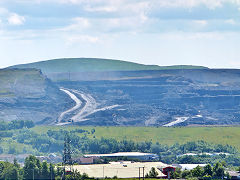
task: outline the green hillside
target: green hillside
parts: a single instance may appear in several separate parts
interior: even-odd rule
[[[203,69],[206,67],[198,66],[190,66],[186,65],[174,66],[167,66],[147,65],[130,62],[125,61],[108,59],[86,58],[65,58],[63,59],[58,59],[43,61],[27,64],[17,65],[9,67],[10,68],[34,68],[41,69],[43,73],[47,73],[62,72],[60,73],[69,72],[85,72],[90,71],[94,72],[99,71],[127,71],[148,70],[153,70],[174,69]]]
[[[40,134],[45,134],[49,130],[58,130],[62,129],[67,130],[73,130],[79,128],[90,131],[94,128],[95,132],[94,136],[99,139],[104,138],[112,138],[118,140],[126,140],[124,139],[131,140],[137,142],[141,142],[148,141],[152,140],[152,142],[158,142],[161,144],[174,145],[172,144],[178,143],[182,144],[188,142],[201,140],[205,141],[209,143],[227,145],[227,144],[237,148],[240,151],[240,146],[239,142],[240,136],[240,127],[176,127],[178,128],[154,127],[109,127],[103,126],[91,127],[67,126],[63,127],[55,126],[35,126],[32,130]],[[92,138],[90,133],[87,137]]]

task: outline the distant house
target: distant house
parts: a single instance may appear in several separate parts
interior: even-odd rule
[[[41,162],[44,161],[50,162],[50,160],[48,156],[36,156],[36,158],[38,158]]]
[[[15,155],[9,154],[0,154],[0,161],[4,161],[13,162],[13,161],[15,157]]]
[[[47,161],[49,163],[58,163],[62,162],[62,157],[55,155],[57,154],[52,153],[52,154],[47,155],[49,156],[35,156],[41,161]]]
[[[142,160],[150,160],[159,159],[159,156],[156,154],[149,153],[133,152],[117,152],[119,153],[103,154],[92,154],[84,155],[84,157],[113,157],[111,158],[120,157],[125,157],[137,159]]]
[[[94,158],[92,157],[80,157],[75,159],[74,158],[74,162],[78,163],[79,164],[93,164],[94,162]]]
[[[53,153],[51,153],[51,155],[50,153],[48,157],[50,161],[48,162],[54,163],[58,163],[62,162],[62,157],[57,155]]]
[[[240,178],[240,172],[234,171],[228,171],[229,175],[230,175],[232,180],[239,180]]]

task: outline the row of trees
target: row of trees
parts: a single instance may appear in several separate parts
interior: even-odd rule
[[[240,166],[240,156],[237,150],[231,146],[227,145],[214,144],[210,144],[203,141],[188,142],[184,144],[175,144],[171,146],[164,145],[159,143],[152,143],[151,141],[139,142],[135,142],[130,140],[126,140],[118,141],[116,139],[108,138],[102,138],[100,139],[94,138],[95,129],[92,129],[91,132],[85,130],[79,129],[81,128],[70,131],[62,130],[50,130],[44,134],[40,134],[36,133],[30,129],[24,128],[14,132],[14,135],[12,135],[12,139],[17,142],[22,144],[31,145],[35,152],[42,153],[57,153],[61,154],[63,149],[64,137],[66,133],[69,133],[72,148],[74,154],[97,153],[104,153],[127,152],[132,152],[136,151],[154,153],[160,155],[160,161],[170,164],[173,163],[215,163],[218,161],[224,160],[230,164],[236,166]],[[222,154],[215,156],[204,155],[192,156],[177,156],[188,152],[201,153],[211,153],[220,152],[229,153],[232,155],[226,155]],[[21,152],[14,150],[14,146],[9,147],[8,153],[22,153]],[[3,149],[0,148],[0,153],[3,153]],[[89,138],[89,136],[93,136],[93,138]],[[29,153],[24,151],[23,153]]]
[[[79,180],[88,179],[88,178],[87,174],[80,174],[79,172],[75,171],[69,174],[64,173],[64,169],[60,166],[54,167],[56,166],[50,163],[49,165],[46,161],[42,162],[34,156],[31,155],[25,159],[24,167],[20,167],[16,160],[15,159],[13,164],[8,162],[1,162],[0,160],[0,180],[16,179],[20,180],[24,179],[28,180],[35,179],[39,179],[38,180],[42,179],[46,180],[49,179],[53,180],[54,179],[58,180],[63,179],[63,176],[66,180],[70,179]]]
[[[228,173],[224,171],[226,164],[225,162],[218,162],[214,164],[213,167],[209,164],[203,167],[198,166],[195,168],[191,170],[187,170],[181,171],[181,169],[180,168],[176,168],[175,172],[172,172],[171,175],[172,178],[177,179],[183,178],[184,179],[194,178],[194,177],[199,179],[199,178],[203,179],[204,178],[208,179],[212,178],[217,179],[222,179],[225,177],[227,177],[229,180],[230,178]]]
[[[33,121],[27,120],[13,120],[15,121],[8,122],[4,121],[0,121],[0,129],[1,131],[12,130],[17,129],[21,129],[25,127],[26,128],[30,128],[34,127],[34,125]]]
[[[61,166],[56,166],[50,163],[49,165],[46,161],[42,162],[34,156],[31,155],[25,159],[24,167],[20,167],[15,159],[13,164],[8,162],[0,162],[0,180],[11,179],[53,179],[73,179],[80,180],[89,179],[88,175],[84,173],[82,174],[76,171],[72,171],[71,173],[64,173],[64,168]],[[180,168],[176,168],[175,172],[171,172],[171,178],[176,179],[188,179],[192,178],[203,179],[210,179],[214,178],[215,179],[230,178],[229,173],[225,172],[226,164],[225,162],[217,162],[212,167],[209,163],[204,167],[197,166],[197,167],[191,170],[183,170],[182,172]],[[158,176],[158,173],[154,167],[144,176],[147,178],[154,178]]]

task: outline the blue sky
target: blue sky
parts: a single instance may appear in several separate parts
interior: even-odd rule
[[[0,0],[0,68],[12,65],[56,58],[71,57],[93,57],[118,59],[147,64],[167,65],[186,64],[207,66],[213,68],[240,68],[240,0]]]

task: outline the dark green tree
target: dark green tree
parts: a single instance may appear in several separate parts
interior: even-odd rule
[[[42,164],[42,168],[41,177],[43,179],[49,179],[50,175],[49,169],[48,165],[46,161],[45,160]]]
[[[31,155],[25,159],[24,168],[23,167],[24,175],[24,179],[37,179],[41,178],[41,162],[34,156]]]
[[[4,178],[4,179],[8,180],[15,179],[19,179],[19,169],[18,169],[12,165],[11,166],[7,168],[3,176]]]
[[[19,169],[12,164],[8,162],[0,162],[0,179],[18,179],[19,177],[19,172],[18,174]]]
[[[55,174],[56,174],[54,166],[51,162],[50,164],[49,167],[50,179],[52,179],[50,180],[55,179]]]
[[[13,163],[16,168],[19,169],[20,167],[20,165],[18,163],[16,158],[14,158],[14,163]]]
[[[95,133],[95,129],[93,129],[95,128],[91,129],[91,133],[94,134]]]
[[[218,178],[222,178],[224,175],[224,169],[223,165],[219,162],[218,162],[214,165],[213,170],[213,176],[214,176]]]
[[[188,170],[184,170],[182,173],[182,178],[187,179],[192,178],[193,177],[192,172]]]
[[[158,175],[158,173],[154,167],[153,166],[147,175],[145,176],[151,178],[156,178]]]
[[[208,176],[212,176],[213,174],[213,170],[211,165],[210,164],[206,164],[208,165],[204,166],[204,170],[203,175]]]
[[[198,177],[196,178],[202,177],[203,173],[203,170],[199,165],[193,169],[192,170],[192,176],[194,177]]]
[[[177,167],[173,173],[172,171],[170,177],[174,179],[180,179],[182,177],[182,173],[181,169]]]

